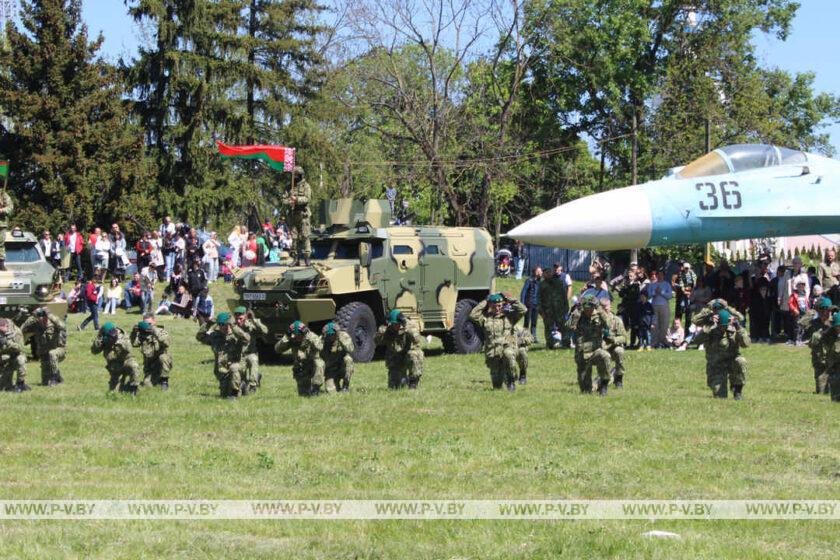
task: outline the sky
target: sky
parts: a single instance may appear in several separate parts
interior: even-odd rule
[[[812,71],[816,74],[815,89],[840,95],[840,58],[836,50],[840,45],[837,39],[837,24],[840,17],[840,0],[800,0],[801,6],[794,21],[791,34],[785,42],[778,41],[774,37],[759,35],[756,39],[757,50],[762,64],[767,67],[779,67],[790,72]],[[102,31],[105,38],[103,53],[107,59],[116,60],[121,57],[130,58],[136,54],[138,45],[143,41],[142,30],[129,18],[123,0],[83,0],[83,16],[92,34]],[[835,150],[840,154],[840,122],[828,127]]]

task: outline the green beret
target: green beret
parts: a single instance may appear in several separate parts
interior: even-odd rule
[[[152,324],[146,321],[139,321],[138,326],[139,330],[146,332],[148,332],[152,331]]]
[[[388,320],[388,324],[392,325],[401,323],[402,314],[401,310],[393,309],[389,314]]]
[[[719,324],[723,326],[728,326],[730,322],[732,317],[730,312],[724,309],[718,313],[719,320]]]
[[[229,323],[230,319],[230,314],[227,312],[222,312],[218,314],[216,319],[216,323],[220,325],[225,325]]]
[[[582,298],[581,303],[582,307],[587,308],[593,308],[597,307],[598,303],[594,296],[590,295],[587,295]]]
[[[722,309],[726,306],[725,305],[721,299],[716,299],[711,302],[710,303],[712,309],[714,310],[718,310]]]
[[[41,307],[37,309],[36,309],[34,313],[36,317],[45,317],[48,315],[48,311],[46,307]]]
[[[110,322],[105,322],[107,323],[103,324],[100,330],[101,334],[105,335],[109,335],[110,333],[116,329],[116,327],[114,323]]]
[[[827,297],[823,297],[816,303],[816,310],[828,310],[832,308],[833,304],[831,299]]]
[[[503,302],[504,298],[503,297],[500,293],[496,293],[489,296],[488,301],[491,303],[499,303]]]
[[[337,332],[337,327],[335,323],[333,322],[329,322],[324,328],[324,334],[330,336],[334,336]]]
[[[237,306],[233,311],[235,315],[243,315],[247,313],[247,309],[243,306]]]
[[[295,334],[305,334],[307,330],[306,325],[301,321],[298,320],[294,322],[289,326],[289,333],[294,335]]]

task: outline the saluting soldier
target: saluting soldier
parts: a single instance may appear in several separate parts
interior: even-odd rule
[[[243,359],[245,366],[245,378],[243,382],[242,392],[243,396],[255,393],[261,384],[261,375],[259,372],[259,358],[257,344],[259,339],[268,334],[268,329],[262,321],[255,317],[252,311],[248,310],[243,306],[239,306],[234,309],[234,313],[236,321],[236,325],[250,336],[250,341],[244,355]]]
[[[715,398],[728,398],[728,392],[727,382],[732,388],[735,400],[741,400],[743,396],[743,390],[746,380],[747,361],[740,353],[740,349],[748,347],[749,339],[745,330],[735,316],[728,309],[721,309],[712,315],[694,342],[705,344],[707,384],[712,391]]]
[[[0,318],[0,390],[19,392],[31,390],[25,382],[26,372],[26,358],[22,332],[10,319]],[[13,384],[15,373],[17,377],[17,382]]]
[[[320,337],[313,333],[302,321],[296,321],[290,325],[288,333],[275,345],[275,350],[279,355],[291,348],[293,360],[293,376],[297,384],[299,396],[318,396],[325,381],[324,376],[324,362],[321,357],[321,352],[323,345]]]
[[[132,330],[130,340],[132,346],[140,348],[143,356],[143,370],[144,374],[143,385],[160,386],[161,390],[167,391],[169,387],[169,379],[172,366],[172,357],[170,351],[170,337],[163,327],[155,324],[154,317],[150,316],[139,322]]]
[[[406,317],[401,311],[394,309],[389,314],[386,325],[381,326],[378,331],[375,340],[377,346],[385,345],[385,361],[388,372],[388,387],[392,389],[398,389],[406,386],[410,389],[417,389],[423,371],[424,357],[422,346],[422,338],[417,324]]]
[[[700,311],[695,317],[693,321],[696,326],[701,327],[712,325],[720,311],[725,310],[741,325],[744,321],[744,316],[735,308],[729,305],[726,300],[719,298],[709,301]]]
[[[59,368],[59,363],[64,360],[66,353],[66,344],[67,336],[65,323],[55,315],[49,312],[45,306],[35,310],[32,316],[23,323],[21,330],[24,334],[31,333],[35,341],[35,349],[41,365],[41,384],[45,386],[58,384],[64,381]]]
[[[312,189],[304,177],[304,172],[301,166],[295,166],[293,172],[294,176],[293,185],[284,201],[288,209],[288,220],[293,243],[294,266],[299,266],[303,257],[306,266],[310,266],[311,245],[310,241],[311,229],[311,214],[310,203],[312,196]]]
[[[349,391],[350,380],[354,372],[354,362],[352,354],[355,348],[352,339],[349,334],[336,323],[331,321],[324,326],[322,335],[323,347],[321,355],[325,365],[326,391],[331,392],[336,390],[345,392]]]
[[[579,385],[581,393],[591,393],[593,389],[592,380],[592,368],[596,367],[598,374],[598,394],[606,397],[609,380],[609,371],[610,355],[604,348],[605,339],[609,338],[611,334],[609,327],[609,317],[593,295],[587,295],[582,297],[579,307],[572,312],[567,324],[569,329],[575,333],[576,337],[575,357]]]
[[[470,319],[483,331],[485,362],[490,371],[491,382],[494,389],[501,389],[504,384],[510,392],[515,391],[515,384],[520,373],[517,358],[518,346],[515,334],[515,325],[528,310],[523,303],[499,293],[491,295],[473,308],[470,314]]]
[[[234,399],[240,396],[241,390],[241,375],[244,369],[243,357],[251,336],[236,325],[232,323],[230,314],[226,312],[218,313],[215,321],[210,320],[203,324],[196,335],[198,341],[211,347],[215,357],[214,374],[219,383],[220,394],[221,398]]]
[[[109,391],[113,392],[117,389],[136,395],[138,390],[139,367],[131,352],[131,344],[129,339],[120,329],[110,322],[106,322],[100,329],[91,346],[91,354],[97,354],[102,353],[106,361],[106,368],[110,375],[109,384]]]
[[[611,301],[607,298],[602,298],[600,301],[602,307],[609,318],[608,323],[609,335],[604,338],[605,349],[609,354],[613,362],[614,366],[612,370],[614,387],[618,389],[623,387],[623,380],[625,373],[624,356],[625,358],[625,346],[627,343],[627,333],[622,319],[611,311]]]

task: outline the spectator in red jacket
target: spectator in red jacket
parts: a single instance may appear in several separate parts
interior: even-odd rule
[[[150,240],[150,233],[145,231],[141,239],[137,241],[135,248],[137,253],[136,258],[137,269],[140,270],[149,266],[151,261],[151,254],[154,248]]]
[[[799,318],[807,313],[811,307],[808,295],[807,286],[805,280],[797,282],[795,291],[791,295],[788,301],[788,309],[791,315],[795,334],[795,344],[799,346],[803,345],[803,329],[799,322]],[[792,344],[794,341],[788,341],[788,344]]]
[[[85,244],[84,236],[78,232],[75,224],[71,224],[68,231],[64,234],[64,244],[70,256],[71,262],[75,266],[77,274],[77,280],[83,279],[83,273],[81,257]],[[70,279],[70,270],[68,268],[66,281]]]
[[[90,313],[88,317],[77,327],[79,331],[84,330],[87,325],[93,320],[95,330],[99,331],[99,317],[100,301],[103,291],[101,280],[98,275],[94,275],[94,279],[85,284],[84,297],[87,304],[87,308]]]

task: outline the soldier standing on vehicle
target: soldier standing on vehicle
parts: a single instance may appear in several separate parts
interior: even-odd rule
[[[304,170],[300,167],[295,165],[294,172],[293,185],[284,201],[284,205],[287,207],[288,219],[293,242],[294,266],[299,266],[302,257],[306,266],[310,266],[311,245],[310,241],[311,229],[311,210],[309,205],[312,197],[312,189],[304,177]]]
[[[597,368],[598,376],[598,394],[606,397],[609,380],[609,373],[610,355],[604,348],[606,339],[611,337],[609,317],[593,296],[583,296],[580,303],[580,307],[572,312],[567,325],[569,329],[575,333],[576,337],[575,357],[580,391],[587,394],[592,392],[592,367]]]
[[[623,388],[623,378],[625,374],[624,358],[625,354],[625,346],[627,343],[627,334],[622,319],[617,315],[612,313],[610,300],[606,298],[599,300],[602,307],[609,318],[608,326],[609,332],[609,336],[604,338],[605,348],[609,354],[614,364],[612,371],[613,377],[613,382],[616,389]]]
[[[840,312],[836,312],[833,316],[830,325],[821,331],[821,341],[825,349],[827,366],[826,369],[830,390],[831,400],[834,402],[840,402]]]
[[[114,392],[119,385],[119,391],[124,391],[136,396],[138,389],[139,366],[131,353],[131,344],[129,339],[123,332],[111,322],[107,322],[100,329],[91,346],[91,354],[97,354],[102,353],[106,361],[106,368],[110,375],[109,384],[109,391]]]
[[[385,360],[388,371],[388,387],[392,389],[398,389],[407,385],[409,389],[417,389],[422,373],[424,361],[424,355],[422,347],[422,338],[417,324],[409,319],[400,311],[395,309],[389,313],[387,324],[380,327],[375,338],[376,346],[385,345]]]
[[[242,384],[242,392],[243,396],[255,393],[261,384],[261,375],[259,371],[259,358],[257,344],[259,339],[268,334],[268,328],[258,319],[254,315],[252,311],[248,310],[243,306],[238,306],[234,310],[236,325],[250,336],[250,341],[246,349],[243,357],[243,361],[245,366],[245,378]]]
[[[234,399],[240,396],[241,390],[241,375],[245,367],[243,363],[243,357],[250,341],[250,336],[236,325],[232,324],[230,314],[226,312],[218,313],[215,321],[209,320],[201,326],[196,336],[197,340],[203,344],[211,346],[215,358],[214,373],[219,383],[220,394],[221,398]]]
[[[728,392],[727,381],[732,388],[735,400],[741,400],[746,379],[746,360],[740,353],[740,349],[748,347],[749,343],[749,338],[737,319],[728,309],[720,309],[703,327],[694,342],[705,344],[706,359],[707,385],[712,390],[714,398],[728,398]]]
[[[172,357],[169,350],[170,344],[170,337],[164,328],[155,324],[153,315],[144,317],[133,329],[130,336],[131,346],[140,347],[143,357],[143,370],[144,376],[143,385],[160,386],[161,390],[166,391],[169,387],[169,378],[172,365]]]
[[[821,331],[830,327],[833,312],[837,310],[829,298],[823,297],[815,304],[815,309],[810,311],[799,319],[799,325],[803,331],[803,336],[811,350],[811,361],[814,372],[816,394],[829,394],[826,348],[821,343]]]
[[[352,355],[355,347],[350,335],[334,322],[329,322],[324,326],[322,335],[323,347],[321,355],[325,365],[325,372],[326,382],[325,387],[327,392],[339,391],[348,392],[350,380],[354,372],[354,361]]]
[[[275,350],[279,355],[291,348],[293,360],[293,376],[297,384],[299,396],[318,396],[325,381],[324,376],[324,362],[321,357],[323,346],[321,338],[315,334],[301,321],[296,321],[290,325],[288,333],[275,346]]]
[[[25,382],[26,372],[26,358],[22,332],[10,319],[0,318],[0,390],[19,392],[31,390]],[[16,373],[18,382],[12,384]]]
[[[524,385],[527,381],[527,375],[529,362],[528,357],[528,349],[534,342],[534,338],[527,328],[517,328],[516,333],[517,351],[516,358],[519,371],[519,384]]]
[[[0,271],[6,271],[5,261],[6,257],[5,242],[5,236],[7,231],[9,218],[13,211],[14,207],[13,202],[4,185],[0,190]],[[4,168],[6,175],[8,172],[8,164]]]
[[[45,386],[58,384],[64,381],[59,368],[59,363],[64,360],[66,353],[66,346],[67,334],[64,322],[56,316],[48,311],[47,307],[42,307],[35,310],[32,316],[23,323],[21,330],[24,334],[30,333],[34,336],[36,352],[41,364],[41,384]]]
[[[524,315],[528,311],[524,304],[498,293],[491,295],[473,308],[470,314],[470,318],[483,332],[485,363],[490,371],[491,382],[494,389],[501,389],[504,384],[510,392],[515,391],[515,384],[520,372],[517,359],[518,347],[515,335],[516,324]]]

